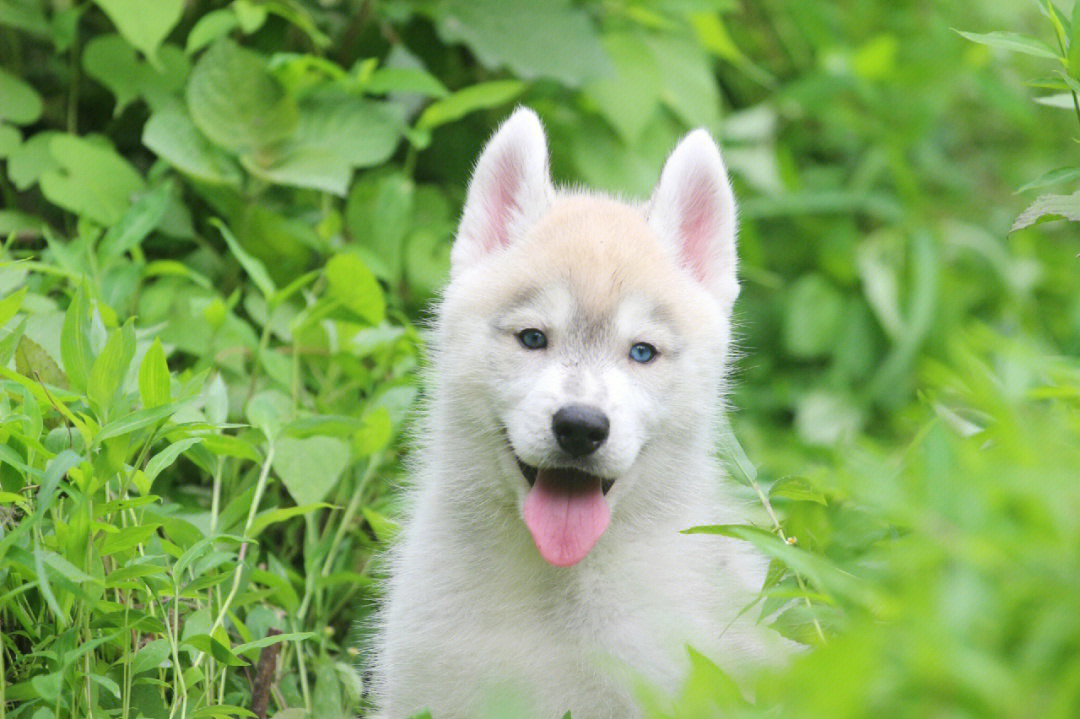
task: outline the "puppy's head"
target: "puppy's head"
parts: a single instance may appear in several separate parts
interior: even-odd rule
[[[616,503],[646,482],[680,482],[677,473],[664,473],[665,461],[689,449],[712,429],[730,336],[729,317],[737,294],[734,198],[717,146],[704,130],[694,131],[679,143],[665,165],[651,201],[638,207],[590,194],[555,192],[549,175],[547,145],[540,121],[532,111],[520,108],[501,126],[482,153],[471,182],[451,261],[451,281],[440,309],[436,344],[437,374],[457,420],[488,437],[497,470],[491,480],[512,491],[541,555],[552,564],[566,567],[583,559],[605,531]]]

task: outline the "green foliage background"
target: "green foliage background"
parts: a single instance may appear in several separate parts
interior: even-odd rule
[[[681,694],[669,698],[641,685],[650,716],[1076,717],[1080,711],[1080,290],[1075,226],[1034,221],[1080,217],[1076,195],[1044,196],[1009,230],[1038,190],[1077,183],[1075,93],[1080,82],[1080,28],[1071,7],[992,0],[585,0],[93,0],[0,0],[0,717],[246,717],[261,704],[281,719],[346,717],[363,710],[363,620],[379,597],[379,548],[394,536],[405,422],[417,396],[424,310],[446,276],[447,255],[472,161],[491,130],[518,102],[534,106],[548,125],[555,179],[645,197],[667,153],[686,129],[704,125],[720,139],[741,201],[741,348],[726,459],[758,507],[753,526],[702,528],[757,545],[774,559],[760,602],[749,610],[812,648],[787,668],[761,676],[751,702],[700,656]],[[280,651],[269,685],[255,690],[258,658],[272,646]]]

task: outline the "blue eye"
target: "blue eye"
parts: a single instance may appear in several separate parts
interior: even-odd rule
[[[657,356],[658,352],[656,348],[650,344],[642,342],[635,344],[631,347],[629,357],[635,361],[643,364],[651,361]]]
[[[517,336],[519,340],[524,347],[531,350],[544,349],[547,345],[547,337],[542,331],[534,328],[531,328],[520,331]]]

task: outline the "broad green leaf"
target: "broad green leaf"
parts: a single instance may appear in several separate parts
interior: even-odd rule
[[[429,97],[440,98],[448,95],[449,91],[440,80],[421,68],[407,67],[383,67],[375,71],[363,86],[365,92],[373,94],[396,93],[418,94]]]
[[[355,454],[360,457],[370,456],[384,449],[389,443],[393,435],[393,424],[388,410],[384,407],[378,407],[364,415],[362,426],[353,436],[353,449]]]
[[[133,48],[118,35],[101,35],[93,38],[88,42],[82,56],[82,63],[86,73],[111,91],[117,100],[113,116],[119,116],[130,102],[142,96],[152,108],[157,109],[176,105],[175,93],[184,87],[190,68],[187,58],[177,47],[170,45],[161,46],[158,54],[160,61],[156,67],[139,58]]]
[[[189,55],[194,53],[235,29],[238,25],[237,15],[230,9],[220,9],[211,11],[201,16],[190,31],[187,37],[185,50]]]
[[[232,6],[233,11],[243,32],[247,34],[253,33],[260,29],[265,22],[268,16],[267,5],[256,4],[248,0],[235,0]]]
[[[239,186],[242,176],[234,160],[214,145],[199,131],[186,111],[180,107],[170,107],[155,112],[145,124],[142,140],[145,145],[178,170],[194,178],[207,183]]]
[[[307,505],[321,502],[336,485],[349,462],[349,449],[347,443],[334,438],[317,436],[304,439],[278,437],[272,466],[298,505]]]
[[[292,401],[288,396],[277,390],[265,390],[252,397],[245,410],[249,423],[262,431],[271,442],[275,440],[281,431],[281,427],[291,419],[293,412],[293,406]]]
[[[68,377],[75,389],[79,391],[85,391],[94,357],[90,342],[90,332],[91,320],[85,283],[79,287],[65,313],[61,334],[61,357]]]
[[[15,352],[16,370],[24,376],[56,387],[67,388],[67,379],[57,364],[42,347],[24,335],[19,341]]]
[[[807,479],[803,477],[792,476],[781,478],[774,482],[769,491],[770,499],[779,497],[799,501],[808,501],[826,505],[827,501],[822,493],[813,487]]]
[[[786,307],[783,338],[785,347],[792,356],[802,360],[829,354],[835,346],[835,340],[844,307],[842,296],[825,278],[817,274],[809,274],[799,279],[791,288]]]
[[[415,186],[411,178],[399,173],[375,175],[363,178],[354,184],[346,204],[345,215],[345,227],[356,243],[365,262],[376,275],[395,287],[399,283],[403,270],[402,248],[414,220],[413,205]]]
[[[658,108],[665,79],[660,72],[654,52],[639,32],[617,31],[605,34],[603,44],[614,65],[614,72],[591,80],[584,88],[584,92],[595,101],[598,112],[616,129],[625,142],[630,143],[636,141]]]
[[[0,123],[0,159],[6,158],[18,148],[22,141],[22,136],[19,130],[14,127]]]
[[[344,94],[312,93],[301,102],[296,134],[271,150],[262,150],[242,155],[241,161],[245,168],[254,175],[270,182],[325,191],[344,197],[347,192],[354,168],[381,164],[392,155],[401,137],[403,122],[393,105],[359,98]]]
[[[249,717],[257,717],[254,713],[247,709],[235,705],[221,704],[218,704],[199,708],[190,714],[190,719],[232,719],[236,717],[246,718]]]
[[[0,122],[6,121],[18,125],[27,125],[35,123],[41,116],[43,109],[43,103],[40,95],[32,86],[0,67]]]
[[[44,5],[36,0],[2,0],[0,4],[0,24],[26,32],[46,40],[50,34],[50,28],[48,20],[44,12]]]
[[[141,544],[146,544],[162,525],[155,520],[150,523],[125,527],[115,534],[107,534],[99,552],[104,557],[129,550]]]
[[[104,412],[108,411],[120,389],[134,354],[135,348],[135,333],[133,320],[129,320],[120,328],[112,330],[101,353],[94,360],[87,383],[87,397]]]
[[[101,263],[105,265],[137,246],[159,225],[171,201],[172,183],[166,181],[142,195],[126,210],[117,223],[108,229],[98,245],[98,252]]]
[[[165,639],[156,639],[148,642],[132,655],[131,667],[130,671],[133,675],[156,669],[168,659],[171,652],[169,641]]]
[[[994,32],[985,34],[973,33],[956,30],[959,35],[974,42],[990,46],[999,49],[1052,59],[1060,59],[1058,54],[1046,44],[1039,40],[1012,32]]]
[[[64,133],[46,130],[30,135],[25,141],[12,151],[7,161],[7,170],[9,178],[18,190],[25,191],[38,182],[42,174],[50,170],[56,169],[58,165],[52,156],[49,147],[52,138],[60,136]]]
[[[592,20],[585,11],[567,0],[548,0],[538,3],[531,0],[448,0],[430,6],[429,12],[434,16],[438,33],[446,43],[465,43],[483,64],[490,68],[508,67],[515,75],[527,79],[547,77],[573,87],[608,70],[607,58],[597,36]]]
[[[13,318],[20,308],[27,294],[28,288],[24,286],[9,294],[0,301],[0,327],[4,326]]]
[[[356,255],[347,252],[334,255],[326,265],[325,272],[330,294],[354,313],[372,324],[379,324],[385,319],[386,305],[382,290],[374,275]]]
[[[144,408],[151,408],[168,404],[171,400],[170,377],[165,354],[159,338],[155,338],[151,346],[144,355],[140,365],[138,380],[140,396]]]
[[[707,55],[694,43],[675,35],[647,35],[646,42],[656,60],[656,67],[663,81],[660,91],[661,100],[685,125],[711,128],[719,125],[721,101],[713,69]]]
[[[241,47],[231,40],[223,38],[213,44],[201,57],[192,71],[186,94],[189,112],[196,126],[211,140],[222,147],[237,153],[259,153],[291,136],[297,130],[298,118],[297,106],[267,69],[265,60],[261,55]]]
[[[121,34],[130,44],[141,51],[152,62],[156,62],[157,49],[180,19],[184,8],[184,0],[156,0],[149,2],[142,0],[93,0],[110,18]]]
[[[70,135],[59,135],[52,138],[49,149],[57,168],[45,171],[39,179],[41,190],[50,201],[77,214],[85,216],[103,225],[111,225],[118,222],[134,196],[145,187],[143,179],[127,160],[110,148]]]
[[[210,223],[217,227],[232,253],[258,288],[265,298],[271,297],[276,291],[276,286],[267,272],[265,265],[258,259],[248,253],[240,244],[233,234],[225,224],[216,218],[211,218]]]
[[[1039,223],[1063,219],[1075,222],[1080,222],[1080,191],[1071,195],[1044,195],[1036,199],[1014,222],[1010,231],[1013,232]]]
[[[431,130],[441,125],[455,121],[474,111],[501,106],[511,101],[523,92],[526,86],[523,82],[516,80],[494,80],[469,86],[453,93],[429,105],[421,115],[416,124],[418,130]]]

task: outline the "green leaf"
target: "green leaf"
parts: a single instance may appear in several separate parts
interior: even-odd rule
[[[827,505],[824,494],[814,488],[805,477],[790,476],[776,480],[770,488],[769,493],[770,499],[779,498],[784,498],[796,501],[807,501]]]
[[[112,149],[71,135],[59,135],[52,138],[49,144],[50,153],[57,167],[46,171],[40,177],[41,190],[50,201],[74,213],[85,216],[102,225],[111,225],[118,222],[134,196],[144,188],[144,181],[130,163]]]
[[[189,111],[196,126],[213,142],[235,153],[258,153],[290,136],[296,131],[298,123],[298,107],[267,69],[265,60],[261,55],[241,47],[231,40],[223,38],[214,43],[197,62],[191,74],[186,95]]]
[[[391,543],[400,531],[400,526],[393,520],[369,506],[363,506],[361,511],[378,540],[385,543]]]
[[[798,280],[792,287],[788,298],[784,321],[783,339],[786,350],[795,358],[808,359],[828,354],[835,348],[835,340],[844,307],[843,297],[825,278],[817,274],[808,274]]]
[[[269,389],[254,395],[244,410],[250,424],[262,431],[272,443],[280,433],[282,425],[291,419],[293,412],[293,404],[291,399],[283,393],[277,390]]]
[[[165,639],[154,639],[142,646],[133,656],[130,670],[133,675],[153,670],[159,667],[168,659],[171,652],[171,647],[169,641]]]
[[[0,25],[5,25],[28,33],[43,39],[48,39],[50,32],[49,22],[44,13],[44,6],[39,2],[27,1],[6,0],[0,2]]]
[[[87,397],[105,412],[109,409],[114,399],[121,389],[123,380],[129,367],[135,351],[135,333],[133,320],[129,320],[120,328],[112,330],[101,353],[94,360],[87,383]]]
[[[77,567],[65,558],[54,552],[46,550],[42,550],[41,554],[43,563],[52,569],[58,574],[64,578],[76,584],[89,583],[99,585],[103,584],[101,580],[89,575]]]
[[[10,155],[18,148],[22,141],[22,136],[20,132],[17,128],[0,123],[0,159],[6,158]]]
[[[362,427],[353,435],[353,452],[360,457],[368,457],[382,450],[389,444],[393,433],[393,424],[388,410],[384,407],[378,407],[364,415]]]
[[[90,343],[90,332],[91,320],[86,292],[86,284],[79,287],[65,313],[61,334],[61,357],[68,377],[73,387],[80,392],[85,391],[94,358]]]
[[[105,265],[137,246],[159,225],[169,206],[172,194],[172,183],[164,182],[139,197],[124,213],[116,224],[110,227],[98,245],[98,253],[101,263]]]
[[[194,53],[235,29],[238,25],[237,15],[230,9],[220,9],[211,11],[201,16],[190,31],[187,37],[185,50],[189,55]]]
[[[1068,167],[1057,169],[1049,172],[1037,179],[1024,185],[1015,192],[1020,193],[1053,185],[1080,179],[1080,167]]]
[[[217,704],[200,708],[194,711],[189,715],[191,719],[230,719],[234,717],[257,717],[254,713],[249,710],[239,706],[223,704]]]
[[[994,32],[986,34],[973,33],[955,30],[961,36],[971,41],[1011,52],[1017,52],[1038,57],[1053,59],[1060,59],[1059,55],[1047,45],[1039,40],[1011,32]]]
[[[254,175],[270,182],[325,191],[345,197],[354,168],[381,164],[392,155],[401,137],[403,123],[394,105],[367,100],[344,94],[313,93],[302,100],[297,131],[290,139],[273,149],[246,154],[241,157],[242,165]]]
[[[171,404],[140,410],[123,416],[106,424],[94,437],[94,444],[98,445],[108,439],[141,430],[161,422],[177,412],[181,403],[171,403]]]
[[[275,453],[272,466],[298,505],[308,505],[321,502],[336,485],[349,462],[350,453],[347,443],[334,438],[317,436],[304,439],[297,439],[283,436],[278,438],[275,444]],[[314,467],[318,467],[318,471],[312,471]]]
[[[211,655],[217,661],[228,666],[247,666],[249,663],[238,657],[226,646],[221,642],[207,634],[195,634],[184,638],[181,644]]]
[[[474,111],[501,106],[511,101],[523,92],[526,86],[523,82],[516,80],[494,80],[469,86],[433,103],[426,108],[416,123],[417,130],[430,130],[441,125],[455,121]]]
[[[233,254],[266,299],[275,294],[277,288],[262,262],[245,251],[233,234],[225,224],[216,218],[211,218],[210,223],[218,228]]]
[[[1036,224],[1063,219],[1075,222],[1080,222],[1080,192],[1069,195],[1044,195],[1036,199],[1014,222],[1010,233]]]
[[[11,153],[7,162],[8,175],[12,182],[18,190],[25,191],[38,182],[42,174],[58,167],[50,152],[49,146],[52,139],[63,134],[58,132],[46,130],[30,136]]]
[[[0,327],[5,326],[13,318],[20,308],[28,290],[27,286],[24,286],[9,294],[0,301]]]
[[[149,492],[155,479],[164,469],[173,464],[182,453],[194,445],[198,444],[202,441],[202,437],[193,437],[175,441],[149,460],[145,469],[145,489],[140,487],[140,492],[145,495]]]
[[[392,286],[396,286],[402,277],[403,267],[402,249],[415,218],[413,210],[415,186],[411,178],[396,172],[391,174],[371,175],[361,179],[352,186],[345,210],[345,225],[356,244],[365,262],[376,275],[385,280]]]
[[[594,79],[584,87],[584,91],[595,103],[598,111],[612,126],[627,143],[635,142],[658,109],[665,79],[660,73],[654,52],[638,32],[616,31],[605,34],[603,43],[614,64],[614,73]]]
[[[374,275],[356,255],[351,253],[340,253],[331,258],[325,269],[326,278],[330,295],[346,306],[349,310],[372,324],[379,324],[385,319],[386,305],[382,290]]]
[[[180,19],[184,8],[184,0],[156,0],[149,2],[142,0],[93,0],[96,4],[104,10],[124,38],[133,46],[143,52],[151,62],[156,62],[156,53],[159,46]]]
[[[237,654],[241,654],[249,650],[262,648],[285,641],[303,641],[314,638],[318,635],[314,632],[293,632],[272,635],[256,640],[235,646],[232,650]]]
[[[164,350],[159,338],[155,338],[153,343],[144,355],[140,365],[138,381],[141,400],[144,408],[151,408],[168,404],[171,400],[170,377]]]
[[[277,523],[321,509],[328,508],[333,508],[334,505],[323,503],[316,503],[307,505],[270,510],[257,515],[248,531],[246,536],[250,538],[257,538],[260,533],[270,525]]]
[[[117,533],[106,535],[99,551],[102,556],[108,556],[132,549],[149,541],[156,533],[161,524],[156,522],[151,522],[122,528]]]
[[[238,186],[242,178],[241,172],[232,158],[211,143],[198,129],[188,114],[180,107],[170,107],[154,112],[143,129],[142,143],[179,171],[206,183]]]
[[[190,68],[187,57],[174,45],[165,45],[159,49],[159,63],[155,66],[139,58],[134,49],[117,34],[95,36],[87,44],[83,52],[82,63],[86,73],[111,91],[117,100],[113,115],[118,117],[128,105],[137,98],[143,97],[154,110],[178,104],[174,95],[184,87]]]
[[[56,363],[42,347],[25,335],[20,338],[15,352],[16,370],[22,375],[55,387],[67,388],[67,379]]]
[[[508,67],[515,75],[527,79],[544,77],[554,79],[573,87],[608,70],[607,58],[597,37],[593,23],[588,14],[569,0],[547,0],[541,3],[530,0],[446,0],[430,7],[439,35],[446,43],[465,43],[483,64],[490,68]]]
[[[407,67],[384,67],[375,71],[363,86],[364,91],[371,94],[395,93],[414,94],[438,98],[447,96],[450,92],[440,80],[421,68]]]
[[[27,125],[35,123],[41,116],[43,109],[43,103],[41,97],[33,87],[0,67],[0,97],[3,101],[0,105],[0,122],[7,121],[17,125]]]

